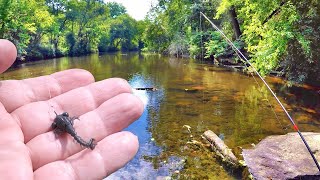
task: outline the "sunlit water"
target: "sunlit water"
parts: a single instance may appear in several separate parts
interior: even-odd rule
[[[283,134],[292,131],[291,125],[281,109],[260,81],[255,81],[253,77],[224,68],[217,67],[207,63],[198,63],[194,60],[163,57],[157,55],[119,54],[94,55],[77,58],[65,58],[41,61],[24,64],[10,70],[3,75],[3,79],[19,79],[38,76],[72,68],[82,68],[91,72],[95,77],[97,81],[112,77],[120,77],[128,80],[132,87],[156,87],[158,91],[133,91],[136,95],[140,97],[145,104],[145,110],[141,117],[126,129],[139,136],[140,149],[134,159],[124,167],[105,179],[163,179],[170,177],[181,179],[241,179],[241,173],[233,171],[224,166],[214,153],[210,151],[201,137],[202,132],[210,129],[220,136],[235,153],[237,157],[241,158],[241,148],[250,148],[268,135]],[[276,78],[267,78],[268,81],[300,126],[301,131],[307,131],[320,132],[320,98],[316,88],[306,86],[287,88],[281,80]],[[199,144],[189,143],[193,140],[200,142]],[[190,131],[185,127],[191,126]]]

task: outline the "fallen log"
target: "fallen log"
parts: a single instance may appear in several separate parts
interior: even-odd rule
[[[209,130],[208,130],[204,132],[203,136],[206,140],[210,142],[211,146],[211,147],[217,154],[217,155],[221,157],[223,161],[224,161],[228,164],[234,167],[238,167],[239,165],[238,159],[236,157],[233,153],[231,149],[228,148],[225,144],[213,131]]]

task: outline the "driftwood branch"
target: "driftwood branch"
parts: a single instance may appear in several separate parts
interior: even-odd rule
[[[157,88],[153,87],[148,87],[144,88],[145,87],[141,88],[134,88],[135,90],[139,90],[152,91],[157,91]]]
[[[210,130],[206,130],[203,135],[207,141],[208,140],[210,143],[212,148],[224,161],[233,166],[238,166],[239,164],[238,160],[232,152],[225,144],[215,133]]]

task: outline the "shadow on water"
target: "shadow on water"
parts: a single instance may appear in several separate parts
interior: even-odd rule
[[[19,79],[49,74],[65,69],[76,68],[86,69],[92,73],[97,81],[112,77],[120,77],[128,80],[132,87],[157,87],[157,91],[150,92],[142,91],[133,91],[136,95],[140,97],[145,104],[145,110],[140,118],[126,129],[139,137],[140,148],[134,159],[124,167],[105,179],[163,179],[170,176],[176,179],[238,179],[242,176],[222,165],[220,161],[201,138],[201,134],[209,129],[217,133],[234,152],[241,159],[241,148],[250,148],[268,135],[283,134],[293,131],[290,124],[281,108],[271,96],[266,87],[257,84],[252,77],[223,68],[215,67],[214,65],[197,63],[190,59],[179,59],[163,57],[156,55],[126,54],[104,54],[73,58],[65,58],[27,63],[11,69],[3,75],[3,79]],[[319,95],[316,90],[300,87],[287,88],[281,80],[274,78],[267,78],[267,80],[298,123],[302,131],[320,132],[319,111]]]

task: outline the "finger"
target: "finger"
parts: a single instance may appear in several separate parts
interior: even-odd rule
[[[119,131],[125,128],[135,120],[140,117],[143,111],[143,104],[139,98],[131,94],[121,94],[107,101],[96,109],[81,116],[79,122],[75,122],[75,129],[78,135],[86,141],[93,137],[97,142],[98,141],[109,135]],[[48,163],[55,161],[64,159],[84,149],[69,135],[60,136],[56,138],[52,131],[38,136],[27,143],[28,148],[29,147],[34,170]],[[50,152],[50,157],[45,155]],[[39,146],[39,144],[43,144],[46,146]]]
[[[0,103],[0,150],[0,179],[32,179],[33,177],[32,163],[29,155],[29,151],[26,146],[23,142],[23,135],[19,126],[13,119],[6,111],[2,104]]]
[[[0,40],[0,73],[4,72],[6,70],[12,65],[15,60],[17,55],[17,51],[15,46],[14,45],[14,44],[7,40],[1,39]]]
[[[53,162],[42,167],[35,171],[34,175],[35,179],[47,179],[76,180],[97,179],[101,179],[109,175],[118,169],[124,166],[127,162],[131,160],[137,152],[138,148],[138,141],[137,137],[132,134],[128,132],[121,132],[109,136],[100,141],[96,148],[93,150],[85,150],[70,157],[62,161]]]
[[[77,117],[87,112],[94,110],[104,102],[113,97],[119,94],[123,93],[127,93],[131,92],[131,88],[129,84],[125,80],[117,78],[110,79],[94,83],[84,87],[75,89],[73,90],[58,96],[48,101],[44,101],[28,104],[19,108],[12,113],[12,116],[19,122],[25,137],[25,142],[27,142],[31,139],[38,135],[49,131],[55,115],[54,111],[59,114],[63,112],[68,112],[71,116],[75,116]]]
[[[0,144],[0,173],[1,179],[33,179],[33,172],[32,167],[31,160],[29,156],[28,150],[24,143],[20,141],[13,143],[12,142],[4,144]]]
[[[7,144],[11,142],[15,142],[18,141],[23,142],[24,138],[24,137],[19,125],[12,117],[9,113],[7,113],[3,105],[0,102],[0,145],[3,144]]]
[[[59,95],[76,88],[84,86],[94,82],[94,79],[91,73],[87,71],[79,69],[70,69],[72,70],[61,71],[48,76],[44,76],[22,80],[9,80],[1,82],[0,95],[0,100],[6,108],[9,113],[16,109],[26,104],[33,102],[47,100],[51,98]]]

